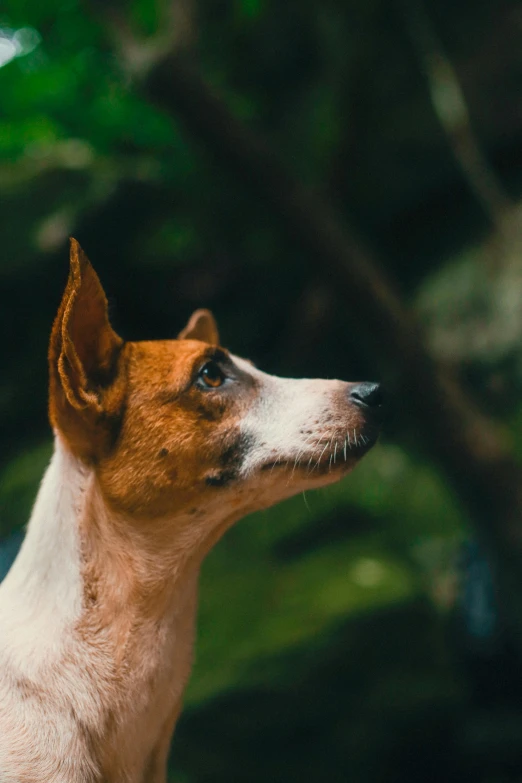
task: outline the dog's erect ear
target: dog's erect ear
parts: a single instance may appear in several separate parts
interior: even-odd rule
[[[193,313],[184,329],[178,334],[178,339],[189,339],[198,340],[209,343],[213,345],[219,345],[219,334],[216,322],[211,312],[205,309],[199,309]]]
[[[69,280],[52,330],[49,352],[50,374],[50,416],[52,425],[62,432],[74,450],[86,457],[93,449],[94,441],[100,441],[100,434],[94,432],[97,423],[114,418],[117,402],[113,389],[118,361],[123,341],[113,330],[109,321],[106,297],[97,275],[77,241],[71,238]]]

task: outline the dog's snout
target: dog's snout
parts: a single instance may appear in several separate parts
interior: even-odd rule
[[[383,403],[383,396],[381,384],[370,382],[363,382],[357,384],[350,389],[349,396],[351,401],[358,406],[363,408],[378,409],[382,407]]]

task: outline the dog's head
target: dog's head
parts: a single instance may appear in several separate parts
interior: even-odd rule
[[[108,319],[106,298],[95,272],[78,244],[72,239],[70,277],[52,333],[50,348],[50,416],[53,426],[72,453],[94,468],[106,504],[138,524],[161,519],[195,519],[205,515],[223,523],[301,491],[334,482],[350,471],[378,438],[382,395],[377,384],[319,380],[293,380],[268,375],[219,346],[218,330],[210,312],[197,310],[176,340],[125,343],[115,334]]]

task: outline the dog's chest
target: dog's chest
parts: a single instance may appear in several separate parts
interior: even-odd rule
[[[123,776],[123,770],[127,773],[129,783],[141,783],[144,767],[162,736],[166,726],[170,725],[171,717],[178,709],[191,670],[194,629],[194,613],[183,615],[181,628],[177,620],[171,628],[144,629],[143,635],[134,640],[127,660],[122,663],[122,676],[118,678],[109,714],[109,723],[104,733],[103,750],[100,759],[104,781],[119,781]],[[113,709],[118,713],[118,720],[111,722],[110,717]]]
[[[88,645],[71,637],[63,646],[61,655],[28,677],[15,667],[6,664],[0,676],[0,780],[4,783],[30,783],[45,780],[55,783],[141,783],[144,768],[181,698],[191,667],[194,613],[188,612],[154,628],[146,628],[129,642],[127,653],[119,660],[111,642],[99,638],[97,644]]]

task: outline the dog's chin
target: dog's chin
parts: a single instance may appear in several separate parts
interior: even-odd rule
[[[241,479],[243,489],[238,509],[238,518],[254,511],[271,506],[303,491],[317,489],[336,483],[353,470],[377,440],[378,433],[373,437],[367,436],[364,441],[359,441],[357,446],[352,446],[346,453],[337,451],[324,453],[320,459],[320,451],[296,461],[295,457],[281,458],[264,462],[258,466],[250,469]]]
[[[300,456],[299,460],[281,458],[263,463],[259,469],[259,473],[268,477],[275,482],[279,479],[283,479],[290,485],[306,485],[311,488],[334,483],[349,473],[371,449],[377,441],[379,432],[375,431],[369,433],[355,445],[345,450],[337,450]]]

